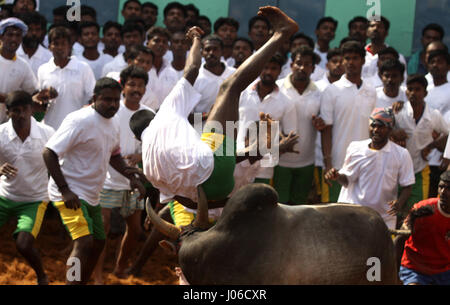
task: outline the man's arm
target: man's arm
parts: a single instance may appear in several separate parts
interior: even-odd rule
[[[336,181],[340,184],[345,187],[347,187],[349,182],[347,176],[343,174],[340,174],[338,170],[334,168],[331,168],[330,170],[326,172],[324,177],[326,181]]]
[[[43,153],[43,158],[47,168],[51,176],[54,180],[58,188],[62,195],[64,201],[67,208],[77,210],[81,205],[80,200],[76,194],[71,191],[67,183],[63,174],[62,173],[61,168],[59,163],[59,159],[56,153],[50,149],[46,147]]]
[[[321,135],[321,139],[323,158],[325,168],[325,172],[329,171],[332,167],[332,160],[331,156],[332,146],[332,125],[328,125],[322,130]]]
[[[193,86],[195,82],[198,75],[201,64],[201,38],[203,31],[198,27],[193,27],[188,30],[187,35],[186,33],[187,38],[191,40],[192,44],[188,57],[186,61],[184,73],[184,78]]]
[[[403,187],[401,192],[397,200],[392,200],[394,201],[389,202],[390,208],[387,213],[390,215],[395,216],[400,212],[403,207],[410,196],[412,191],[412,186],[414,185],[408,185],[410,186]]]
[[[130,185],[133,190],[137,188],[140,193],[139,199],[141,199],[145,197],[146,191],[138,176],[131,171],[127,171],[127,166],[120,153],[110,157],[110,165],[117,171],[128,179],[130,180]]]

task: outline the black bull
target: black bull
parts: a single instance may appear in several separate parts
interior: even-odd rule
[[[370,208],[356,205],[339,204],[290,206],[277,203],[278,197],[275,189],[263,184],[251,184],[242,188],[229,199],[220,218],[215,225],[206,231],[183,235],[178,255],[180,267],[190,284],[199,285],[222,285],[321,284],[398,284],[396,254],[390,232],[379,214]],[[157,228],[174,238],[174,227],[155,218],[156,214],[151,210],[151,218]],[[205,203],[199,200],[198,218],[206,212]]]

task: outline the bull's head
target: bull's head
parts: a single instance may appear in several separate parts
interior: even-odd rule
[[[198,195],[197,214],[191,226],[187,227],[180,228],[164,220],[158,216],[151,206],[149,199],[147,199],[146,206],[146,211],[149,216],[151,221],[154,225],[156,229],[169,238],[169,240],[176,242],[178,245],[183,234],[186,233],[198,231],[203,231],[209,228],[208,213],[208,204],[206,195],[200,185],[198,188]],[[167,249],[171,248],[171,243],[163,240],[159,243],[163,248]],[[180,247],[175,247],[171,251],[177,253]]]

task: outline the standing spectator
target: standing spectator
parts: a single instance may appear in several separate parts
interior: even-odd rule
[[[121,13],[123,17],[125,22],[130,19],[133,18],[137,17],[141,17],[142,10],[142,6],[139,0],[127,0],[124,4]]]
[[[26,61],[19,57],[16,57],[16,53],[22,41],[22,37],[26,35],[28,28],[21,20],[13,17],[2,20],[0,23],[0,39],[2,46],[0,53],[0,123],[6,121],[6,112],[5,101],[7,93],[17,90],[22,90],[31,94],[35,92],[38,86],[37,80],[30,66]]]
[[[396,59],[389,59],[386,61],[384,61],[380,68],[379,72],[383,86],[376,88],[377,95],[376,108],[384,108],[391,107],[396,102],[401,101],[405,102],[407,100],[405,90],[401,85],[404,79],[403,76],[405,69],[404,65]]]
[[[105,65],[114,59],[110,56],[106,55],[102,52],[98,52],[98,46],[100,39],[99,33],[100,29],[99,25],[94,22],[81,22],[79,26],[79,40],[84,49],[83,53],[77,56],[78,59],[88,64],[91,68],[94,74],[96,80],[101,78],[103,69]]]
[[[261,16],[253,16],[249,21],[248,32],[248,36],[252,42],[255,49],[256,50],[258,50],[270,37],[270,32],[271,26],[269,21],[265,17]]]
[[[299,137],[298,144],[293,147],[298,153],[287,153],[280,156],[279,166],[275,167],[274,173],[273,184],[279,195],[279,201],[283,203],[292,204],[303,204],[307,203],[307,198],[313,182],[314,164],[314,154],[315,146],[310,144],[315,142],[317,133],[315,128],[316,124],[316,116],[318,116],[320,108],[320,92],[314,82],[310,78],[316,64],[319,60],[319,57],[310,46],[301,46],[292,53],[292,73],[277,82],[281,90],[289,99],[295,108],[291,111],[296,112],[296,116],[290,119],[294,125],[291,130],[295,132]],[[289,130],[284,129],[286,135]]]
[[[111,21],[107,21],[103,27],[103,36],[101,40],[101,44],[102,42],[104,47],[101,51],[103,54],[111,56],[113,59],[121,53],[125,52],[125,48],[122,44],[122,36],[121,38],[122,27],[119,23]]]
[[[44,16],[36,12],[25,13],[19,16],[24,21],[28,28],[27,34],[23,38],[22,44],[17,51],[17,55],[22,58],[28,61],[29,64],[34,73],[34,74],[37,79],[37,72],[39,67],[43,64],[48,62],[52,58],[52,53],[47,49],[40,44],[43,35],[45,37],[47,22]]]
[[[331,17],[322,17],[318,22],[315,30],[315,34],[317,38],[314,51],[321,57],[320,66],[325,70],[326,63],[326,59],[328,51],[330,47],[329,45],[331,41],[335,38],[335,33],[338,25],[338,21]]]
[[[383,83],[381,79],[381,74],[380,69],[384,62],[390,59],[393,60],[399,60],[399,54],[395,49],[391,47],[388,47],[382,50],[377,54],[378,58],[376,65],[377,69],[376,68],[376,72],[373,76],[365,78],[365,82],[366,81],[373,87],[377,89],[378,88],[383,87]],[[406,71],[403,73],[403,79],[402,84],[405,88],[406,86],[406,80],[407,76]]]
[[[171,35],[170,46],[169,48],[172,53],[173,57],[170,68],[174,70],[177,74],[179,80],[182,76],[184,71],[186,60],[186,55],[189,49],[189,45],[185,38],[185,32],[177,32]]]
[[[370,117],[369,128],[370,139],[352,142],[347,149],[344,165],[339,171],[333,168],[324,175],[327,180],[335,180],[343,186],[337,202],[359,204],[369,207],[377,211],[383,218],[389,229],[396,229],[396,213],[403,208],[411,192],[412,186],[415,182],[413,164],[410,155],[406,149],[390,141],[389,138],[394,126],[394,116],[390,108],[375,108]],[[399,184],[403,188],[397,198]]]
[[[158,6],[151,2],[146,2],[142,4],[142,11],[141,16],[145,23],[145,29],[146,33],[152,26],[154,26],[157,20],[158,14]]]
[[[430,43],[429,43],[425,51],[425,57],[426,63],[430,52],[438,50],[443,50],[447,52],[448,54],[448,47],[441,41],[434,41]],[[427,81],[429,85],[432,85],[434,83],[433,78],[430,72],[428,72],[425,76]],[[447,79],[450,79],[450,68],[447,74]]]
[[[178,31],[185,31],[187,12],[185,6],[177,2],[168,3],[164,9],[164,24],[170,33],[174,33]]]
[[[74,112],[67,116],[60,127],[47,143],[43,154],[44,160],[51,177],[48,189],[50,198],[59,212],[62,220],[71,235],[74,245],[67,264],[68,268],[72,265],[71,258],[76,258],[80,261],[81,273],[81,280],[67,278],[67,284],[86,284],[89,279],[104,246],[105,240],[105,235],[99,201],[99,194],[103,186],[109,163],[121,174],[128,178],[132,189],[138,188],[142,197],[145,193],[145,189],[137,178],[132,174],[126,172],[126,165],[120,154],[120,143],[119,126],[113,117],[118,110],[120,104],[121,86],[117,81],[109,78],[102,78],[97,82],[94,90],[93,105]]]
[[[54,57],[47,63],[41,66],[38,71],[38,80],[40,89],[45,89],[51,87],[55,88],[58,95],[56,98],[49,101],[44,119],[44,123],[57,129],[68,114],[83,107],[88,104],[91,98],[95,84],[95,78],[91,68],[86,63],[79,60],[74,56],[70,56],[71,53],[70,32],[67,28],[60,26],[56,26],[50,30],[49,34],[50,50]]]
[[[425,58],[426,49],[429,44],[434,41],[442,41],[445,35],[444,30],[439,24],[434,23],[430,23],[424,27],[422,31],[422,35],[421,39],[422,49],[412,54],[408,61],[408,75],[419,73],[424,75],[428,73],[427,64]]]
[[[365,17],[359,16],[357,16],[353,18],[353,19],[349,21],[348,26],[348,37],[349,37],[356,40],[360,42],[362,46],[366,45],[367,37],[367,30],[369,22]]]
[[[403,225],[403,228],[411,230],[411,234],[405,244],[400,269],[399,276],[404,285],[450,285],[450,247],[449,243],[450,235],[450,172],[446,171],[440,177],[438,198],[432,198],[427,200],[421,201],[414,205]]]
[[[237,69],[247,58],[251,56],[254,51],[254,47],[252,42],[249,39],[241,37],[238,37],[235,41],[233,45],[232,57],[233,57],[235,63],[233,67]]]
[[[32,96],[23,91],[15,91],[7,95],[6,101],[7,113],[10,120],[0,126],[0,175],[4,177],[0,181],[0,226],[7,222],[10,216],[16,216],[18,220],[17,227],[14,234],[18,251],[22,254],[28,263],[36,273],[38,284],[48,284],[48,279],[45,273],[39,253],[33,244],[39,232],[49,200],[47,191],[48,181],[48,174],[41,153],[47,141],[55,131],[50,127],[35,121],[32,117]]]
[[[345,69],[345,75],[328,87],[322,94],[321,101],[320,115],[327,126],[321,133],[323,157],[324,159],[324,174],[332,168],[340,169],[343,166],[347,147],[353,141],[365,140],[369,137],[367,122],[376,102],[376,94],[375,89],[364,82],[361,77],[361,72],[364,62],[365,52],[362,46],[356,41],[347,41],[342,47],[343,64]],[[340,190],[340,185],[334,182],[328,185],[328,181],[324,179],[326,183],[322,183],[322,202],[335,202],[338,198]]]
[[[36,0],[14,0],[12,10],[14,15],[18,15],[24,13],[32,12],[36,10],[36,6],[37,6]]]
[[[215,34],[221,38],[223,43],[223,48],[222,59],[226,62],[228,66],[233,67],[235,64],[234,60],[232,56],[233,48],[233,44],[237,37],[237,33],[239,29],[239,22],[232,18],[219,17],[214,24],[214,30]]]
[[[197,23],[200,11],[199,10],[193,3],[185,5],[186,13],[186,18],[185,20],[187,26],[188,24],[191,26],[198,24]]]
[[[198,17],[198,22],[199,26],[203,31],[203,37],[205,37],[211,34],[211,29],[212,25],[210,19],[206,16],[202,15]]]

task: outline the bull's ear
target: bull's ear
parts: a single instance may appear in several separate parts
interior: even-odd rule
[[[176,245],[172,242],[165,240],[161,240],[159,243],[160,246],[169,254],[173,255],[177,255]]]

